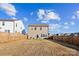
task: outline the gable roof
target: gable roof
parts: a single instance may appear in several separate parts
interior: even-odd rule
[[[32,25],[28,25],[28,27],[48,27],[48,24],[30,24]]]

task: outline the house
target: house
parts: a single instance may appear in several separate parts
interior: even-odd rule
[[[47,38],[48,36],[48,25],[46,24],[30,24],[32,25],[28,25],[28,38],[31,39],[43,38]]]
[[[0,32],[4,32],[13,33],[18,33],[16,32],[22,33],[22,31],[24,28],[24,26],[21,20],[8,19],[0,19]]]
[[[79,32],[75,33],[74,32],[74,36],[79,36]]]

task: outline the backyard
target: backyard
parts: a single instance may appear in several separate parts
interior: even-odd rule
[[[25,39],[23,40],[16,40],[8,42],[0,43],[0,55],[6,55],[10,56],[8,55],[12,56],[10,55],[15,56],[63,56],[61,55],[68,56],[72,56],[79,55],[79,51],[75,50],[71,48],[66,47],[54,42],[49,41],[44,39],[28,39],[30,40]]]

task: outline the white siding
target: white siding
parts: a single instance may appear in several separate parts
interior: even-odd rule
[[[13,22],[4,21],[4,25],[3,26],[3,21],[0,21],[0,32],[5,32],[6,30],[10,30],[11,33],[13,33]]]
[[[10,31],[10,33],[16,33],[17,32],[22,33],[22,32],[24,28],[24,26],[21,20],[12,21],[2,21],[0,19],[0,32],[6,32]],[[3,23],[3,22],[4,22],[4,26]],[[17,28],[16,26],[17,23]]]
[[[20,32],[21,34],[24,28],[24,26],[21,20],[17,21],[15,21],[15,32]],[[16,25],[17,25],[17,26],[16,27]]]

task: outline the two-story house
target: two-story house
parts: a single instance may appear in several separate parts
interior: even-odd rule
[[[0,32],[5,32],[12,33],[16,33],[17,32],[22,33],[22,32],[24,28],[23,22],[20,20],[8,19],[0,19]]]
[[[46,24],[32,24],[28,26],[28,38],[31,39],[43,38],[47,38],[48,36],[48,25]]]

